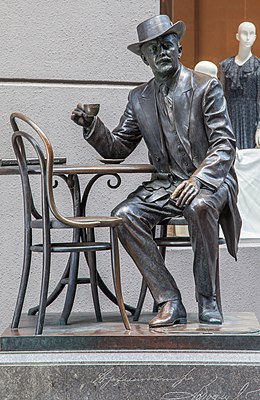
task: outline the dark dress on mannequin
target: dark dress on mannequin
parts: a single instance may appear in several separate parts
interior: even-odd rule
[[[257,128],[260,128],[260,61],[256,56],[252,55],[244,64],[240,66],[235,63],[235,57],[231,57],[224,60],[220,63],[220,79],[223,86],[225,97],[226,97],[228,110],[232,125],[237,141],[237,145],[238,149],[255,148],[255,133]]]

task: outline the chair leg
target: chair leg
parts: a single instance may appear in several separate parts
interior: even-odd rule
[[[95,312],[97,322],[102,322],[102,317],[100,304],[99,300],[98,285],[98,278],[97,269],[96,256],[96,252],[87,252],[89,253],[85,253],[86,260],[89,267],[90,278],[90,282],[91,286],[92,296]],[[89,228],[88,230],[87,237],[87,241],[91,242],[95,242],[95,235],[94,228]]]
[[[142,280],[142,281],[140,293],[136,309],[133,317],[133,321],[138,321],[140,316],[140,315],[143,305],[147,291],[147,285],[143,277]]]
[[[28,283],[30,269],[31,263],[31,249],[32,233],[31,229],[27,229],[26,231],[25,229],[24,250],[23,267],[22,272],[19,290],[15,309],[12,322],[11,325],[11,329],[17,329],[19,324],[22,310],[24,302],[25,295]]]
[[[75,253],[71,253],[65,269],[61,278],[57,285],[53,291],[47,299],[46,306],[47,307],[53,302],[54,302],[66,285],[66,283],[62,283],[65,279],[69,278],[68,286],[68,290],[67,290],[65,302],[62,314],[60,320],[60,325],[66,325],[73,306],[76,292],[76,283],[78,275],[79,255]],[[80,239],[80,233],[79,229],[75,229],[73,233],[73,241],[77,243]],[[28,310],[28,315],[35,315],[39,310],[39,304],[38,306],[33,307]]]
[[[153,311],[153,313],[157,313],[159,309],[158,305],[154,300],[153,307],[152,313]]]
[[[221,299],[220,281],[219,268],[219,256],[218,256],[216,264],[216,279],[215,283],[216,287],[216,300],[218,308],[223,318],[222,308]]]
[[[160,237],[167,237],[167,225],[165,224],[166,225],[161,225],[160,230]],[[166,254],[166,247],[164,246],[159,246],[159,250],[164,260],[165,260]]]
[[[102,279],[98,272],[97,271],[98,286],[101,291],[115,304],[118,305],[116,297],[110,290],[106,285]],[[136,308],[127,304],[123,304],[125,305],[125,309],[131,313],[133,315],[134,315]]]
[[[160,230],[160,237],[167,237],[167,224],[163,225],[161,225]],[[166,256],[166,246],[159,246],[159,250],[164,260],[165,260]],[[153,305],[153,309],[152,311],[153,313],[157,313],[159,309],[158,304],[154,301]]]
[[[116,232],[114,227],[110,227],[111,249],[111,259],[113,278],[115,289],[117,300],[122,318],[126,330],[131,330],[131,328],[129,322],[124,305],[124,301],[123,300],[121,284],[120,271],[120,266],[119,253],[118,240]]]
[[[79,253],[72,253],[70,259],[69,275],[67,291],[64,305],[62,313],[59,321],[60,325],[67,325],[67,322],[71,312],[74,302],[76,293],[77,281],[78,274],[79,260]]]
[[[63,289],[65,285],[61,283],[63,278],[68,279],[66,296],[64,305],[62,313],[59,321],[61,325],[66,325],[72,309],[74,302],[76,293],[78,277],[79,261],[80,254],[77,252],[71,252],[68,263],[61,279],[59,283],[47,301],[53,301]],[[67,183],[71,193],[74,211],[74,215],[77,216],[81,215],[80,195],[80,191],[79,180],[77,175],[73,175],[68,178]],[[81,238],[81,229],[75,228],[73,232],[72,242],[75,243],[79,242]]]
[[[43,330],[45,316],[47,299],[49,283],[51,258],[50,243],[48,239],[48,243],[44,243],[43,256],[43,264],[42,277],[41,288],[39,306],[39,311],[37,317],[35,334],[37,335],[41,335]]]
[[[63,283],[61,282],[69,277],[69,270],[71,262],[71,257],[74,255],[71,253],[65,269],[61,278],[55,288],[47,299],[46,307],[53,303],[62,291],[66,285],[66,283]],[[39,308],[39,305],[33,307],[28,310],[28,315],[34,315],[38,312]]]

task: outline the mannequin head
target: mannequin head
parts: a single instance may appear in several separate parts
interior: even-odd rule
[[[240,46],[242,46],[244,48],[251,48],[254,43],[256,39],[256,28],[254,24],[250,22],[243,22],[239,25],[238,30],[238,31],[236,35],[236,39],[240,42]]]
[[[198,62],[194,68],[195,71],[203,73],[213,77],[215,77],[217,78],[218,69],[216,65],[213,63],[209,61],[200,61],[199,64]]]

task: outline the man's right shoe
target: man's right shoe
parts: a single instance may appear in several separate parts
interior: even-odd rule
[[[166,302],[161,306],[159,311],[156,317],[152,319],[149,323],[149,328],[154,328],[174,325],[175,324],[186,324],[187,322],[187,318],[186,311],[180,299],[176,300],[171,300]]]
[[[199,321],[200,323],[209,324],[217,324],[221,325],[223,322],[223,318],[218,308],[215,296],[207,297],[200,295],[198,296],[199,316]]]

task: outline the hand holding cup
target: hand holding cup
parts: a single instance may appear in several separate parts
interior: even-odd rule
[[[82,105],[83,104],[79,103],[76,108],[72,111],[71,118],[75,123],[79,125],[84,127],[88,127],[92,124],[94,117],[98,114],[100,106],[100,104],[94,104],[90,103]]]

